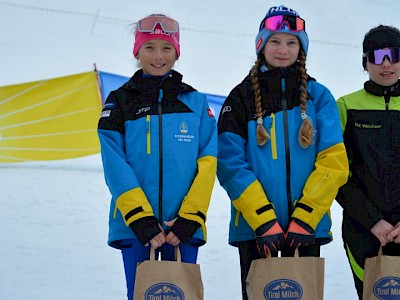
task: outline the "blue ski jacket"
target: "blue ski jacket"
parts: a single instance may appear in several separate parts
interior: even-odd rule
[[[198,92],[190,86],[182,82],[182,75],[173,70],[165,78],[155,77],[145,78],[139,69],[127,83],[109,95],[103,108],[98,128],[105,179],[112,196],[109,217],[109,245],[116,248],[121,248],[120,240],[137,238],[129,225],[140,218],[151,216],[155,216],[167,232],[164,223],[178,216],[194,221],[201,225],[192,237],[201,245],[206,242],[206,218],[216,173],[217,133],[216,121],[208,105],[205,95]]]
[[[297,68],[293,66],[285,71],[275,69],[260,73],[259,78],[261,93],[264,126],[271,138],[263,147],[257,144],[256,133],[257,121],[253,88],[250,74],[234,88],[224,102],[218,122],[218,166],[217,173],[220,183],[227,192],[231,200],[231,215],[229,235],[229,244],[236,246],[239,241],[251,240],[255,238],[254,231],[262,225],[276,218],[282,228],[285,232],[292,217],[301,220],[316,230],[316,238],[323,244],[331,241],[331,228],[330,207],[340,187],[346,182],[348,174],[348,163],[341,130],[338,112],[334,98],[328,89],[311,78],[308,78],[307,87],[308,96],[307,105],[307,115],[311,118],[315,131],[315,143],[304,150],[299,144],[298,137],[301,123],[300,94],[300,76]]]

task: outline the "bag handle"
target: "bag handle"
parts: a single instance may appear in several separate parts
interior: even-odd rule
[[[298,257],[297,258],[299,257],[299,251],[297,247],[295,250],[294,257]]]
[[[180,250],[179,245],[174,247],[175,256],[175,260],[179,262],[183,261],[182,260],[181,258],[181,254]],[[156,260],[155,256],[156,250],[153,246],[151,246],[150,253],[150,261],[154,261]]]
[[[150,254],[150,261],[155,261],[155,255],[156,249],[152,246],[151,245]]]
[[[299,257],[299,253],[298,248],[296,248],[294,253],[294,257],[298,258]],[[271,258],[273,256],[269,255],[268,254],[267,258]]]

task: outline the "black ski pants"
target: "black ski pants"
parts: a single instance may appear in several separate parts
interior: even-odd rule
[[[373,235],[371,231],[366,228],[360,223],[352,218],[347,213],[343,213],[342,232],[343,243],[353,276],[355,285],[359,299],[362,300],[363,294],[364,265],[366,258],[377,256],[380,246],[379,240]],[[395,256],[400,256],[400,245],[392,242],[382,248],[384,255]]]

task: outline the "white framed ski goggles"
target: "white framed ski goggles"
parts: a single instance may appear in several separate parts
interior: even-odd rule
[[[160,25],[162,29],[165,33],[178,33],[179,31],[179,23],[173,19],[163,15],[152,15],[150,16],[142,19],[137,22],[137,30],[140,32],[145,32],[149,33],[154,31],[158,23]]]

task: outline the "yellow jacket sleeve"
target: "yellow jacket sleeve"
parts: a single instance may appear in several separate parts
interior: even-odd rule
[[[267,198],[262,186],[258,180],[256,180],[248,186],[240,196],[239,198],[232,201],[233,206],[240,212],[241,212],[244,218],[251,228],[255,231],[259,227],[264,224],[276,218],[273,206]]]
[[[291,217],[301,220],[315,229],[324,214],[328,212],[338,192],[338,189],[347,182],[349,170],[347,157],[345,147],[343,143],[339,143],[326,149],[318,154],[315,165],[315,169],[309,177],[304,187],[302,198],[297,202],[296,207]]]
[[[206,227],[205,225],[207,212],[209,207],[210,201],[215,179],[217,164],[217,160],[215,156],[205,156],[197,159],[198,172],[179,210],[178,215],[186,219],[194,221],[200,224],[204,232],[204,236],[206,236]]]
[[[135,188],[122,194],[117,198],[116,202],[116,206],[122,214],[124,221],[127,226],[133,222],[141,218],[149,216],[154,216],[153,210],[146,196],[141,188]]]

